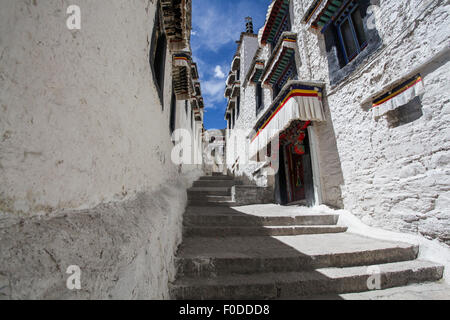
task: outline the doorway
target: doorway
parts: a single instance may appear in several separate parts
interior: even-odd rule
[[[280,194],[277,198],[282,200],[283,204],[291,205],[298,204],[308,206],[313,206],[315,201],[313,176],[312,159],[309,136],[307,129],[311,122],[294,121],[289,128],[280,135],[280,157],[281,163],[278,181],[280,185],[278,189]]]

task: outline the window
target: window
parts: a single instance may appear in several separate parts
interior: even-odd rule
[[[255,93],[256,101],[256,114],[257,116],[263,107],[262,94],[262,87],[261,82],[258,82],[256,85],[256,95]]]
[[[231,120],[232,124],[232,129],[234,129],[235,123],[235,109],[233,109],[232,112]]]
[[[236,72],[236,78],[235,76],[237,82],[238,81],[240,80],[240,70],[239,68]]]
[[[187,120],[188,112],[188,100],[185,100],[185,108],[186,118]]]
[[[355,5],[349,9],[344,12],[349,12],[340,16],[337,20],[336,24],[338,35],[341,45],[341,47],[345,62],[346,65],[355,58],[367,45],[367,41],[364,29],[363,21],[361,15],[359,6]]]
[[[150,50],[150,63],[153,75],[153,79],[158,91],[159,96],[161,101],[162,107],[164,109],[163,99],[164,83],[164,79],[165,65],[166,55],[167,41],[161,25],[160,12],[158,5],[158,9],[156,13],[154,29],[152,37],[152,42]]]
[[[170,132],[171,134],[175,131],[176,127],[176,98],[174,88],[172,91],[171,103],[170,112]]]
[[[238,95],[236,105],[236,121],[239,117],[240,113],[240,98]]]
[[[193,130],[194,115],[194,112],[192,106],[191,108],[191,130]]]

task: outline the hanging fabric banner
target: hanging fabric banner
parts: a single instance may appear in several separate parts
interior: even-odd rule
[[[404,82],[385,94],[378,98],[373,101],[372,108],[375,119],[376,118],[384,115],[390,111],[394,110],[401,106],[405,105],[416,97],[422,95],[424,92],[424,86],[423,81],[419,73],[418,75]]]

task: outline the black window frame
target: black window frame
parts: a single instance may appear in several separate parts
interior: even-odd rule
[[[234,108],[233,107],[231,119],[232,121],[232,129],[234,129],[235,125],[235,113],[236,113]]]
[[[364,40],[361,44],[356,28],[356,24],[353,20],[353,15],[357,10],[360,11],[360,6],[356,3],[353,8],[349,11],[340,15],[336,20],[335,26],[338,38],[340,45],[341,52],[343,56],[345,65],[349,64],[352,61],[367,47],[368,43],[366,31],[364,29],[362,17],[360,15],[362,29],[358,29],[364,36]],[[348,56],[348,49],[345,43],[342,28],[345,22],[348,22],[351,32],[353,43],[356,49],[356,53],[352,56]]]
[[[169,123],[170,135],[171,133],[172,135],[176,128],[176,114],[177,110],[176,105],[177,105],[177,101],[174,88],[172,90],[171,102],[170,111],[170,121]]]
[[[256,117],[262,111],[263,107],[263,93],[262,84],[260,81],[256,83],[255,88],[255,95],[256,113]]]
[[[158,4],[155,16],[155,21],[153,30],[152,39],[149,55],[149,61],[152,73],[153,81],[157,89],[158,95],[162,106],[162,110],[164,110],[164,89],[165,73],[167,50],[167,38],[164,32],[164,29],[162,25],[162,20],[160,8]]]

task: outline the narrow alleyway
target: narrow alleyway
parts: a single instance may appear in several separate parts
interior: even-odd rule
[[[230,189],[235,183],[232,178],[224,176],[201,177],[188,192],[189,202],[184,219],[184,239],[177,256],[178,276],[171,288],[171,294],[173,299],[280,299],[305,298],[316,295],[326,295],[330,298],[341,298],[337,294],[369,291],[378,285],[377,290],[442,279],[443,266],[416,259],[420,248],[409,244],[376,240],[346,232],[347,228],[337,225],[339,216],[327,214],[304,214],[296,207],[282,207],[274,205],[258,205],[242,207],[233,207]]]

